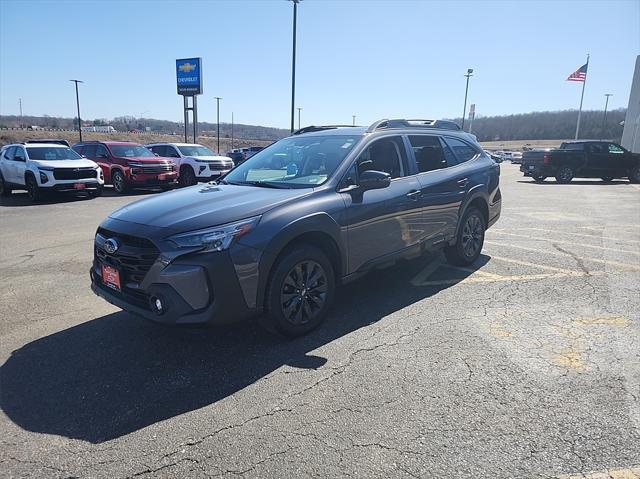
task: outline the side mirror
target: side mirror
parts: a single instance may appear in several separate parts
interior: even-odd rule
[[[159,154],[154,152],[154,156],[159,157]]]
[[[385,188],[390,185],[391,178],[389,174],[385,172],[372,170],[366,170],[360,175],[359,180],[359,186],[362,191]]]

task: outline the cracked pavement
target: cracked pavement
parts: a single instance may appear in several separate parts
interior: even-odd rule
[[[640,244],[640,191],[625,182],[577,181],[569,185],[537,184],[521,177],[515,165],[502,164],[503,216],[487,234],[483,257],[469,270],[448,266],[435,254],[373,273],[343,288],[327,323],[309,336],[291,341],[264,332],[253,322],[218,328],[174,328],[155,325],[119,311],[90,293],[88,275],[95,227],[111,210],[148,193],[117,197],[110,193],[96,200],[60,201],[30,207],[22,193],[0,201],[0,477],[108,478],[149,477],[372,477],[467,478],[640,477]]]

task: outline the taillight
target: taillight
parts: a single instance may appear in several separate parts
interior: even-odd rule
[[[545,153],[543,157],[543,164],[545,165],[549,165],[550,157],[548,153]]]

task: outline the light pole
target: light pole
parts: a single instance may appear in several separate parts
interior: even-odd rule
[[[468,93],[469,79],[473,74],[473,69],[468,69],[466,75],[464,75],[466,78],[466,83],[465,96],[464,103],[462,120],[462,124],[461,128],[464,132],[465,119],[466,111],[467,97]]]
[[[22,102],[22,98],[19,98],[19,102],[20,118],[20,128],[24,127],[23,126],[23,117]]]
[[[605,94],[606,99],[603,117],[602,128],[603,132],[604,132],[606,120],[607,110],[609,98],[611,96],[613,96],[613,94],[607,94],[609,93]]]
[[[301,112],[302,108],[300,107],[297,108],[298,112],[298,131],[301,127]]]
[[[352,126],[355,126],[355,123],[356,115],[352,115]]]
[[[75,79],[70,80],[70,81],[75,83],[76,99],[77,105],[78,127],[79,137],[79,141],[82,142],[81,118],[80,115],[79,97],[78,88],[78,83],[84,83],[83,81]]]
[[[293,36],[292,59],[292,75],[291,98],[291,120],[290,129],[292,134],[294,130],[294,121],[295,99],[295,80],[296,58],[296,40],[297,18],[297,5],[301,0],[291,0],[293,3]]]
[[[213,97],[216,99],[217,107],[217,153],[220,154],[220,121],[219,116],[220,106],[219,108],[221,97]]]
[[[141,112],[139,116],[140,122],[142,124],[144,131],[146,131],[146,127],[144,122],[143,119],[142,115],[149,112],[148,110]]]
[[[231,143],[232,151],[234,148],[234,114],[232,111],[231,118]]]

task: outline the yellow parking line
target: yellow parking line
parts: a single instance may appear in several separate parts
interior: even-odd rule
[[[491,259],[500,261],[522,265],[524,266],[528,266],[536,268],[549,270],[563,273],[568,274],[574,273],[576,271],[546,265],[533,263],[525,261],[520,260],[516,260],[509,258],[499,256],[491,255]]]
[[[495,282],[514,282],[555,278],[577,277],[603,275],[607,273],[601,271],[597,271],[589,274],[584,272],[574,271],[576,272],[564,273],[547,273],[523,275],[502,276],[498,278],[493,278],[475,277],[471,276],[461,279],[448,279],[425,281],[420,283],[411,281],[414,286],[440,286],[456,284],[492,283]]]
[[[638,466],[633,466],[625,468],[615,468],[598,471],[593,471],[585,473],[577,473],[565,474],[558,476],[558,479],[640,479],[640,465]]]
[[[423,284],[427,278],[437,270],[444,262],[444,257],[441,255],[439,255],[413,278],[410,283],[415,286],[419,286]]]
[[[509,236],[524,238],[529,239],[535,241],[542,241],[558,243],[578,246],[603,250],[618,252],[629,254],[640,255],[640,251],[620,250],[622,249],[611,248],[594,245],[582,244],[564,240],[560,240],[545,238],[534,237],[527,235],[522,235],[513,233],[509,233],[501,231],[496,231],[496,233]]]
[[[569,257],[573,257],[563,253],[547,250],[540,248],[530,248],[501,242],[489,241],[485,240],[485,244],[497,246],[513,248],[528,251],[556,256]],[[628,264],[619,262],[588,257],[575,255],[575,258],[592,262],[613,266],[628,271],[634,271],[632,272],[640,271],[640,267],[633,267]]]
[[[452,269],[459,270],[477,275],[484,277],[489,278],[497,279],[505,277],[504,275],[500,275],[480,270],[476,270],[472,268],[470,268],[459,266],[450,265],[445,263],[442,266]]]
[[[575,233],[555,230],[549,229],[529,227],[523,228],[517,228],[517,230],[532,230],[536,231],[557,233],[566,234],[583,237],[615,241],[625,242],[640,243],[640,240],[636,240],[624,238],[618,238],[599,236],[588,234]],[[503,232],[506,230],[500,229],[492,229],[492,232]]]

